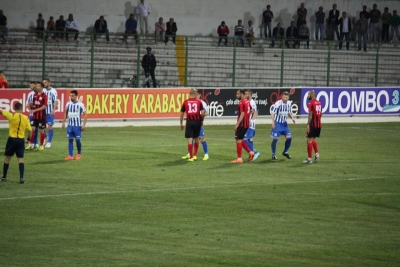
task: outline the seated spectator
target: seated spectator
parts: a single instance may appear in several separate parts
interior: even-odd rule
[[[227,45],[228,40],[227,36],[228,36],[230,32],[228,27],[225,23],[225,21],[222,21],[220,25],[218,27],[217,32],[219,36],[218,46],[220,46],[222,40],[224,39],[224,43],[226,47]]]
[[[66,40],[68,43],[68,33],[71,32],[75,33],[74,40],[76,41],[78,37],[79,33],[79,30],[77,22],[73,19],[73,15],[71,14],[69,14],[69,16],[67,20],[66,21]]]
[[[165,24],[162,17],[160,17],[158,22],[155,23],[155,42],[159,41],[163,41],[164,39],[166,28]]]
[[[59,34],[61,39],[65,38],[64,37],[64,34],[66,25],[66,21],[65,21],[63,16],[61,15],[59,19],[56,22],[56,27],[55,25],[57,33],[55,34],[55,38],[58,38],[59,36]]]
[[[5,15],[3,15],[3,11],[1,9],[0,11],[0,39],[1,37],[4,41],[5,39],[5,38],[8,34],[7,19]]]
[[[346,49],[349,50],[349,34],[350,34],[352,29],[351,24],[351,20],[347,17],[346,12],[343,12],[341,17],[338,22],[338,25],[340,25],[340,37],[339,48],[341,51],[342,47],[342,42],[343,38],[346,38]]]
[[[244,37],[245,29],[243,25],[242,24],[242,20],[238,20],[238,24],[234,29],[235,37],[234,35],[236,42],[236,47],[237,45],[237,41],[238,39],[241,43],[241,46],[244,47],[244,43],[245,41]]]
[[[8,88],[8,82],[5,75],[4,71],[0,71],[0,89],[4,89]]]
[[[273,30],[273,39],[271,45],[271,47],[274,47],[275,43],[275,40],[278,39],[282,39],[284,36],[284,30],[285,29],[281,28],[281,24],[279,22],[276,27]]]
[[[288,27],[286,31],[286,39],[285,43],[288,49],[289,47],[290,49],[290,44],[292,44],[292,48],[294,48],[299,45],[298,40],[298,30],[295,25],[295,23],[293,20],[291,23],[291,26]]]
[[[37,25],[35,29],[37,33],[36,32],[37,38],[43,38],[43,32],[45,29],[45,21],[42,17],[42,15],[40,12],[38,15],[38,20],[37,18],[36,23]]]
[[[51,16],[48,22],[47,21],[46,34],[46,40],[47,40],[50,34],[50,32],[54,32],[56,29],[55,22],[52,16]],[[53,36],[53,40],[55,38],[54,34]]]
[[[170,37],[172,37],[172,40],[175,45],[175,38],[177,30],[177,28],[176,23],[175,23],[173,18],[170,18],[169,22],[166,25],[166,30],[165,41],[164,41],[166,46],[167,42],[168,44],[169,38]]]
[[[390,40],[393,41],[394,33],[396,33],[396,35],[399,41],[400,41],[399,30],[400,20],[400,16],[398,15],[396,10],[393,10],[393,16],[390,17],[389,22],[391,27]]]
[[[253,44],[254,38],[254,27],[251,19],[250,21],[249,19],[248,23],[248,27],[246,27],[246,37],[249,48]]]
[[[129,35],[133,35],[137,43],[138,34],[137,33],[137,22],[135,19],[133,14],[131,13],[129,17],[126,21],[125,24],[125,32],[124,39],[127,40],[128,36]]]
[[[361,51],[361,43],[363,38],[364,46],[364,50],[366,53],[366,35],[368,31],[368,20],[363,16],[365,16],[364,13],[360,13],[360,18],[357,22],[358,30],[358,51]]]
[[[309,37],[310,33],[309,29],[306,24],[306,22],[304,22],[301,26],[298,32],[298,38],[301,40],[307,40],[307,49],[309,49],[309,39],[310,39]]]
[[[105,33],[106,35],[106,40],[109,41],[109,31],[108,29],[106,20],[104,20],[104,16],[99,16],[101,17],[97,20],[96,20],[93,28],[94,38],[95,42],[96,40],[96,34],[99,33]]]

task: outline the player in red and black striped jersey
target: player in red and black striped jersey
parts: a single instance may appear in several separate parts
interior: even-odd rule
[[[308,104],[308,109],[309,115],[308,113],[307,134],[306,133],[307,140],[307,144],[308,158],[303,163],[312,163],[312,150],[314,147],[315,155],[315,161],[319,161],[319,156],[318,145],[315,139],[320,136],[321,128],[322,106],[320,101],[316,99],[315,91],[308,91],[308,100],[311,100]]]
[[[30,103],[30,107],[31,111],[33,114],[33,119],[31,122],[32,129],[31,138],[31,146],[33,146],[34,134],[36,128],[40,129],[40,145],[37,150],[44,150],[44,144],[45,134],[44,130],[46,127],[46,118],[47,96],[43,91],[44,86],[43,82],[38,82],[36,86],[37,90],[33,97],[33,102]]]
[[[193,88],[190,92],[190,98],[184,101],[181,109],[180,120],[180,127],[182,131],[184,127],[183,122],[184,115],[186,112],[186,124],[185,137],[188,141],[188,149],[190,156],[189,161],[193,161],[197,160],[197,154],[199,143],[198,144],[202,120],[204,115],[204,109],[201,101],[197,98],[197,94],[198,94],[197,90]],[[193,152],[193,145],[195,150]],[[194,139],[194,144],[192,143]]]
[[[236,98],[240,101],[238,107],[238,117],[237,122],[234,128],[235,134],[237,154],[238,158],[230,162],[233,163],[243,163],[242,154],[242,147],[249,153],[249,162],[254,157],[254,153],[243,140],[245,135],[247,131],[250,126],[250,121],[251,109],[250,102],[245,96],[245,90],[241,89],[236,91]]]

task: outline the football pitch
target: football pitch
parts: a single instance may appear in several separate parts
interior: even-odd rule
[[[283,157],[284,137],[279,140],[277,147],[278,161],[271,161],[270,144],[270,125],[258,125],[255,146],[262,156],[255,161],[239,165],[229,163],[236,157],[233,126],[204,126],[211,159],[202,162],[203,152],[200,144],[197,162],[188,162],[180,158],[187,153],[187,144],[177,122],[177,127],[146,127],[90,128],[90,121],[82,136],[82,160],[64,161],[68,151],[65,130],[56,129],[51,148],[44,151],[27,151],[25,155],[25,184],[19,185],[18,165],[14,157],[10,164],[7,182],[0,183],[0,266],[327,266],[400,266],[400,123],[324,124],[319,140],[320,162],[311,164],[301,163],[306,157],[305,125],[290,125],[293,137],[290,160]],[[7,129],[0,129],[0,149],[4,150],[8,133]]]

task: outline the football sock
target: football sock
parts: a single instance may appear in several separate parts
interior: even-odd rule
[[[53,136],[53,129],[49,129],[51,130],[48,130],[48,143],[51,143]]]
[[[23,178],[24,176],[24,163],[19,163],[19,166],[20,178]]]
[[[45,135],[44,131],[43,133],[40,133],[40,145],[43,145],[44,143]]]
[[[242,142],[238,143],[236,143],[237,155],[239,159],[242,158]]]
[[[34,136],[34,138],[30,140],[34,140],[33,141],[32,143],[36,145],[38,144],[37,140],[38,134],[38,128],[36,128],[35,131],[32,132],[32,136]]]
[[[251,151],[253,151],[254,147],[253,146],[253,142],[249,140],[244,140],[244,141]]]
[[[69,143],[68,144],[69,156],[73,156],[73,139],[68,139]]]
[[[45,128],[44,130],[44,134],[45,138],[47,137],[47,133]]]
[[[3,177],[6,178],[7,176],[7,175],[9,164],[4,163],[3,166]]]
[[[31,136],[30,141],[31,139],[31,143],[32,145],[35,141],[35,134],[36,130],[31,132]],[[37,140],[36,141],[37,143]]]
[[[192,144],[188,144],[188,148],[189,154],[191,159],[193,155],[192,153],[193,149],[193,145]]]
[[[319,153],[318,149],[318,145],[316,141],[314,140],[313,139],[312,143],[315,153],[318,154]]]
[[[312,153],[313,143],[307,143],[307,146],[308,158],[311,158],[312,157]]]
[[[271,145],[272,155],[276,155],[276,145],[278,141],[278,139],[273,139]]]
[[[251,151],[248,145],[247,146],[247,142],[244,140],[240,143],[242,143],[242,147],[249,153]]]
[[[285,147],[284,152],[287,153],[289,149],[291,144],[292,138],[287,138],[285,143]]]
[[[197,156],[198,148],[199,147],[199,143],[194,143],[194,156]]]
[[[82,145],[81,144],[81,140],[80,139],[76,139],[76,144],[78,152],[78,154],[81,154],[81,149]]]
[[[206,154],[207,156],[208,152],[208,148],[207,143],[208,142],[204,141],[202,143],[203,150],[205,155]]]

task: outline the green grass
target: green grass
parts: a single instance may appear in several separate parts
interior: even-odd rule
[[[18,184],[19,173],[15,157],[11,162],[7,182],[0,184],[0,266],[400,266],[400,123],[375,123],[371,124],[325,124],[319,142],[321,161],[310,165],[301,164],[306,157],[305,125],[292,125],[293,141],[290,151],[293,159],[289,161],[278,154],[278,162],[271,162],[269,130],[268,125],[259,125],[255,143],[262,156],[257,161],[240,165],[229,164],[236,155],[232,126],[205,126],[211,160],[190,163],[180,159],[186,152],[186,141],[177,127],[86,128],[83,139],[83,155],[80,161],[63,162],[67,153],[67,142],[64,130],[56,129],[52,148],[41,152],[28,151],[25,155],[26,185]],[[0,129],[0,144],[4,150],[7,135],[7,129]],[[283,151],[284,137],[278,141],[278,151]],[[204,155],[200,146],[199,159]]]

